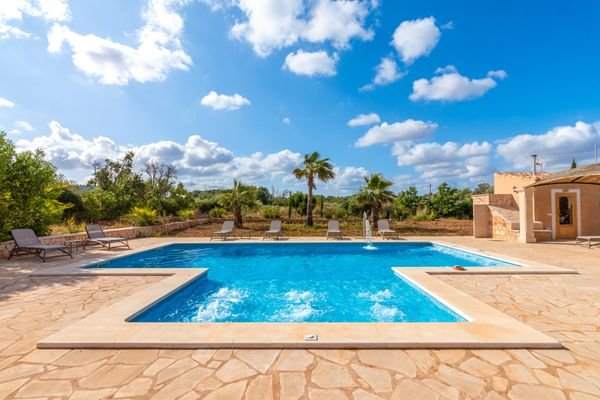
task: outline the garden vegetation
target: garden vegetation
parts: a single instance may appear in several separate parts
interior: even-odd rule
[[[260,186],[247,185],[234,179],[232,189],[199,190],[189,191],[177,179],[177,170],[171,165],[149,162],[136,170],[134,152],[127,152],[122,158],[94,164],[93,174],[84,186],[69,181],[59,174],[55,166],[46,160],[42,150],[18,152],[4,132],[0,132],[0,240],[10,240],[10,229],[30,227],[39,235],[51,234],[53,228],[60,227],[62,232],[82,232],[84,222],[99,222],[107,225],[122,224],[144,226],[175,220],[192,219],[201,216],[213,218],[232,218],[238,228],[243,227],[244,217],[273,219],[303,220],[307,226],[311,226],[315,217],[321,219],[361,217],[365,211],[375,223],[380,218],[397,219],[434,220],[440,218],[453,218],[468,219],[472,217],[472,194],[492,192],[490,184],[480,184],[475,190],[454,188],[445,183],[440,184],[434,194],[419,194],[415,186],[396,193],[391,190],[393,183],[379,174],[373,174],[365,178],[363,187],[355,194],[347,196],[325,196],[317,193],[317,182],[329,182],[336,178],[332,163],[317,152],[305,155],[302,167],[289,172],[298,179],[307,181],[307,192],[279,191]]]

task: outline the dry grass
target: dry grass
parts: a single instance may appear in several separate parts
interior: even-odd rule
[[[393,221],[392,226],[400,235],[409,236],[472,236],[472,220],[443,219],[434,221]],[[282,231],[284,236],[290,237],[309,236],[325,236],[327,228],[326,220],[317,220],[313,227],[307,227],[300,221],[284,222]],[[217,231],[221,228],[222,220],[212,220],[211,223],[179,232],[175,236],[190,237],[209,237],[211,233]],[[343,235],[358,237],[362,236],[362,225],[360,220],[342,220],[340,224]],[[263,232],[267,230],[269,226],[269,220],[249,220],[244,223],[244,228],[250,230],[252,236],[262,236]]]

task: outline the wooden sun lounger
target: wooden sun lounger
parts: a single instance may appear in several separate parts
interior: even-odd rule
[[[224,221],[220,230],[212,233],[210,239],[212,241],[215,236],[219,236],[223,238],[223,240],[226,240],[229,236],[233,235],[234,223],[234,221]]]
[[[46,260],[48,251],[57,251],[62,253],[52,257],[63,256],[68,256],[72,258],[71,250],[68,246],[51,244],[42,244],[37,236],[32,229],[14,229],[10,231],[16,246],[10,251],[8,258],[10,260],[15,255],[22,253],[37,255],[44,263]]]
[[[328,221],[328,228],[326,236],[326,239],[329,239],[331,237],[336,237],[341,239],[342,237],[342,233],[340,229],[340,225],[338,220],[332,220]]]
[[[88,237],[86,243],[95,243],[107,248],[109,251],[113,247],[125,247],[130,248],[128,242],[128,238],[118,237],[110,237],[106,235],[106,234],[100,226],[95,224],[87,224],[85,228]],[[115,243],[119,244],[116,246],[111,246]]]
[[[593,246],[600,245],[600,236],[578,236],[576,239],[575,243],[578,244],[587,242],[588,246],[589,249]],[[597,243],[592,243],[592,242],[596,242]]]
[[[282,228],[282,222],[279,220],[274,220],[272,221],[271,221],[269,230],[266,231],[263,237],[263,241],[264,240],[268,237],[276,236],[275,237],[276,241],[280,239]]]
[[[384,239],[387,237],[394,237],[398,239],[399,239],[399,237],[398,233],[394,230],[390,228],[389,221],[387,220],[378,220],[377,223],[377,230],[379,235]]]

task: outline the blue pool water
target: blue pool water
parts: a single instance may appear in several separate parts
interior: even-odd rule
[[[429,243],[376,243],[377,250],[367,251],[361,243],[276,243],[254,244],[175,244],[117,259],[92,267],[113,268],[209,268],[208,274],[194,281],[133,318],[134,322],[404,322],[459,322],[465,319],[426,293],[395,274],[390,267],[415,266],[451,266],[456,265],[490,267],[509,264],[505,262]]]

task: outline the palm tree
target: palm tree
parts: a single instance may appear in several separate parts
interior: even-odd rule
[[[388,189],[393,185],[393,182],[386,180],[381,174],[377,173],[378,174],[372,174],[368,177],[365,177],[365,184],[361,189],[357,196],[360,203],[371,208],[372,219],[374,227],[376,225],[381,211],[384,206],[392,203],[395,197],[393,192]]]
[[[255,208],[257,204],[255,193],[253,188],[242,184],[241,181],[234,179],[234,183],[233,187],[229,192],[222,194],[219,200],[222,206],[229,210],[233,213],[235,227],[239,228],[243,228],[243,211],[249,209]]]
[[[313,226],[313,218],[312,214],[313,208],[313,192],[316,188],[315,179],[325,182],[329,181],[335,178],[335,172],[333,171],[333,167],[328,158],[320,159],[320,154],[316,151],[311,154],[306,154],[303,163],[304,164],[303,168],[296,168],[293,173],[297,179],[301,179],[306,178],[308,187],[306,223],[307,226]]]

